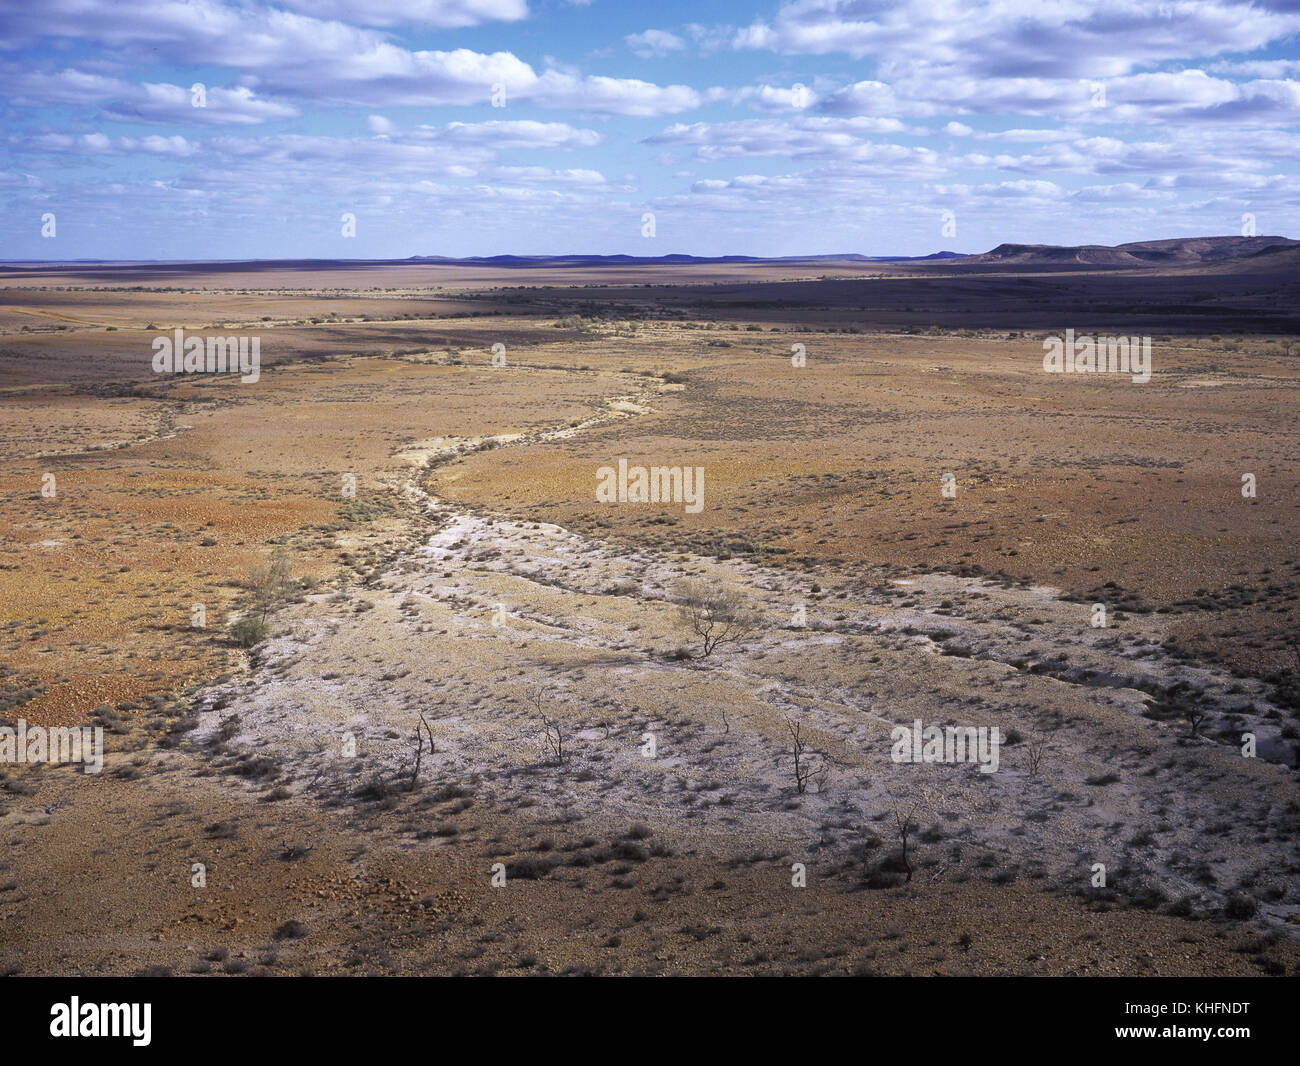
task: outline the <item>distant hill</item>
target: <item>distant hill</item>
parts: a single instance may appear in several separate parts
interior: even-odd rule
[[[1074,246],[1059,246],[1004,243],[982,255],[969,257],[968,262],[1008,265],[1036,265],[1053,266],[1072,265],[1102,267],[1176,266],[1209,263],[1281,250],[1300,245],[1300,241],[1278,236],[1220,236],[1197,238],[1179,238],[1129,243],[1115,246],[1092,245]]]
[[[944,250],[922,256],[871,256],[853,253],[768,257],[739,255],[699,256],[677,253],[653,256],[619,254],[503,255],[464,257],[417,255],[399,260],[338,259],[334,260],[298,259],[227,261],[118,261],[93,259],[53,261],[0,259],[0,268],[49,268],[59,263],[72,266],[115,268],[125,266],[146,267],[160,273],[205,270],[212,272],[253,271],[269,269],[340,270],[405,264],[532,269],[637,266],[875,263],[895,264],[899,274],[962,274],[1100,271],[1156,267],[1179,272],[1201,266],[1214,273],[1266,273],[1300,267],[1300,240],[1277,236],[1215,236],[1132,242],[1115,246],[1095,245],[1064,246],[1004,243],[982,254],[965,254]]]
[[[857,253],[823,254],[802,256],[761,257],[736,255],[705,257],[678,253],[655,256],[577,254],[524,256],[516,255],[501,255],[482,257],[411,256],[405,261],[449,264],[534,267],[561,266],[723,264],[764,263],[850,262],[917,262],[955,258],[969,258],[964,253],[941,251],[924,256],[868,256]]]
[[[1294,277],[1300,276],[1300,242],[1290,241],[1284,244],[1274,245],[1255,252],[1214,262],[1211,267],[1212,273],[1229,274],[1288,274]]]

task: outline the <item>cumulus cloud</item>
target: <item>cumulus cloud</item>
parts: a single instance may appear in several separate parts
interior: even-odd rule
[[[136,153],[181,157],[193,155],[197,150],[197,146],[182,136],[111,137],[98,131],[80,134],[49,133],[34,137],[32,146],[48,152],[82,155],[127,155]]]
[[[401,234],[421,219],[462,226],[467,236],[586,233],[624,215],[633,234],[648,201],[661,211],[662,233],[715,233],[744,244],[783,232],[799,243],[821,232],[876,238],[908,217],[931,219],[940,208],[962,210],[964,235],[985,227],[995,243],[1038,224],[1062,240],[1072,225],[1194,225],[1249,210],[1263,218],[1292,218],[1300,143],[1300,4],[1293,0],[759,0],[730,25],[666,25],[601,39],[597,13],[523,0],[42,0],[41,4],[0,4],[0,79],[9,111],[0,213],[22,213],[51,196],[103,212],[137,212],[122,233],[152,226],[152,210],[240,220],[244,233],[263,233],[259,219],[296,217],[284,240],[337,218],[340,202]],[[595,66],[629,61],[629,54],[672,60],[670,85]],[[204,81],[203,107],[194,106],[193,81]],[[570,27],[584,17],[589,30],[576,39]]]
[[[411,130],[409,136],[416,141],[478,146],[496,151],[510,149],[562,149],[591,148],[601,144],[602,136],[594,130],[577,128],[564,123],[529,120],[497,120],[475,123],[453,122],[443,127],[423,125]],[[389,122],[387,132],[395,132],[395,127]]]
[[[280,0],[283,5],[294,10],[320,17],[346,20],[368,26],[393,26],[401,24],[425,25],[441,28],[462,28],[494,21],[514,21],[526,18],[529,12],[526,0]]]
[[[789,121],[758,119],[719,123],[676,124],[646,139],[644,143],[657,145],[674,144],[692,146],[699,159],[710,160],[763,156],[779,156],[788,158],[881,160],[887,157],[906,170],[909,162],[934,167],[937,153],[930,149],[872,142],[861,137],[862,133],[891,132],[902,127],[896,120],[844,119],[807,117]]]
[[[606,179],[599,171],[581,168],[555,169],[538,166],[504,166],[493,168],[488,175],[496,180],[519,184],[568,184],[586,186],[598,186],[606,184]]]
[[[11,102],[34,107],[64,104],[102,104],[104,116],[113,120],[190,125],[251,125],[299,116],[301,110],[286,102],[264,98],[245,86],[224,87],[203,85],[201,95],[194,92],[194,83],[184,86],[166,83],[136,82],[72,68],[52,71],[9,72],[6,77]]]
[[[547,107],[604,112],[629,116],[651,117],[697,109],[701,103],[701,96],[695,89],[684,85],[661,86],[640,80],[593,76],[580,77],[555,71],[546,71],[525,94],[525,98]]]
[[[624,40],[634,53],[643,58],[661,57],[675,51],[680,51],[686,47],[686,42],[680,37],[668,31],[652,29],[643,32],[627,35]]]
[[[758,20],[734,33],[733,46],[739,49],[764,49],[787,54],[845,54],[856,59],[878,58],[886,78],[918,65],[988,77],[1104,77],[1127,73],[1135,67],[1196,56],[1250,51],[1286,38],[1300,29],[1300,9],[1284,0],[1267,5],[1244,0],[1178,0],[1164,4],[1047,0],[1029,5],[1011,0],[789,0],[781,5],[773,21]]]
[[[202,86],[198,93],[193,85],[186,87],[163,83],[143,83],[113,100],[104,110],[107,117],[122,121],[207,125],[254,125],[270,121],[297,117],[301,112],[297,107],[287,103],[260,98],[251,89],[241,86],[230,88]]]
[[[1088,123],[1196,122],[1233,121],[1280,125],[1299,120],[1300,80],[1264,79],[1242,82],[1215,77],[1197,68],[1175,72],[1137,73],[1101,79],[1027,77],[982,78],[961,74],[939,77],[910,77],[890,84],[874,81],[857,82],[824,95],[816,110],[836,115],[870,115],[893,114],[933,116],[937,114],[1038,116]]]
[[[483,53],[467,48],[433,50],[404,48],[380,30],[268,7],[240,6],[218,0],[48,0],[40,8],[0,7],[0,34],[15,41],[66,38],[99,41],[143,62],[156,62],[160,47],[183,59],[241,71],[256,77],[259,88],[296,102],[377,107],[420,106],[461,106],[486,103],[499,88],[508,100],[527,101],[541,106],[640,116],[669,114],[699,106],[699,95],[686,85],[660,87],[644,81],[548,70],[538,74],[529,63],[506,51]]]

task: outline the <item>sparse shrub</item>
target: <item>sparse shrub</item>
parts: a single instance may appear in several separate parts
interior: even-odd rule
[[[295,587],[289,573],[290,563],[287,549],[281,544],[274,548],[267,565],[252,568],[247,584],[249,594],[254,610],[262,621],[287,600]]]
[[[394,792],[393,785],[379,773],[375,773],[371,778],[356,791],[357,798],[378,802],[382,802],[392,797]]]
[[[713,588],[696,581],[688,580],[681,583],[678,588],[679,614],[684,624],[702,642],[701,658],[710,655],[720,643],[741,640],[755,629],[757,620],[739,592],[725,588]]]
[[[512,879],[531,880],[540,880],[549,874],[561,861],[558,857],[550,856],[545,857],[535,856],[528,856],[507,864],[507,876]]]
[[[1236,920],[1246,920],[1254,917],[1258,909],[1257,901],[1249,893],[1237,892],[1230,895],[1225,903],[1224,910],[1226,917]]]
[[[261,619],[250,615],[245,615],[236,620],[232,625],[230,630],[233,638],[240,647],[250,648],[262,642],[269,635],[270,627],[268,623]]]
[[[638,863],[647,861],[649,855],[647,849],[638,844],[627,841],[620,841],[612,846],[611,851],[617,857],[624,860]]]

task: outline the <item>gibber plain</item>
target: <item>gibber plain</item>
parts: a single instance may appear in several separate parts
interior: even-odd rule
[[[0,763],[0,972],[12,974],[467,974],[1294,975],[1300,972],[1300,537],[1300,244],[1282,237],[1217,237],[1108,248],[1002,246],[982,255],[925,261],[560,259],[9,264],[0,266],[0,726],[103,728],[105,765]],[[158,339],[255,338],[258,373],[157,371]],[[1150,373],[1049,372],[1043,356],[1068,329],[1073,338],[1132,338]],[[997,730],[997,761],[899,758],[899,728]],[[666,472],[644,503],[629,485],[637,469]]]

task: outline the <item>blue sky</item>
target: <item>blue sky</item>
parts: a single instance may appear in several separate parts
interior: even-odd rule
[[[13,0],[0,7],[0,259],[201,259],[589,253],[671,254],[924,254],[938,250],[983,251],[1000,242],[1097,243],[1249,231],[1299,236],[1300,0],[767,0],[661,0],[656,4],[595,0]],[[642,236],[644,214],[654,215],[654,237]],[[343,214],[355,216],[355,236],[344,236]]]

